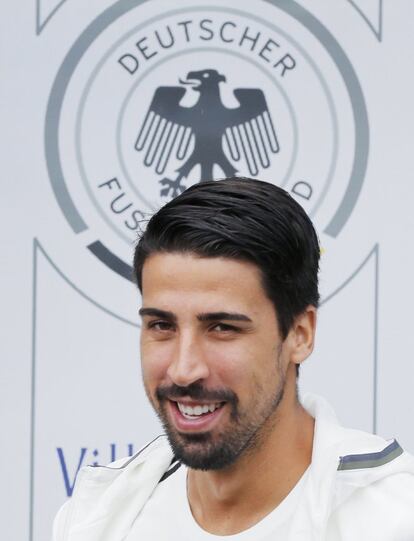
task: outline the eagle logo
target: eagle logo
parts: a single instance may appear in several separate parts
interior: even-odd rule
[[[232,176],[238,173],[237,164],[244,162],[251,176],[256,176],[261,168],[268,168],[270,164],[270,155],[279,152],[280,148],[273,121],[263,91],[257,88],[239,88],[232,91],[239,104],[235,109],[225,106],[221,100],[219,84],[226,81],[226,77],[213,68],[197,71],[190,71],[185,80],[179,79],[180,85],[188,85],[200,94],[195,106],[187,107],[180,104],[187,90],[184,86],[161,86],[156,89],[135,143],[135,149],[144,155],[144,166],[153,167],[158,175],[163,175],[172,156],[183,164],[176,170],[177,176],[173,179],[165,177],[159,180],[161,196],[175,197],[185,190],[186,186],[181,182],[188,176],[195,166],[199,165],[201,170],[200,182],[213,178],[213,166],[218,165],[226,176]]]

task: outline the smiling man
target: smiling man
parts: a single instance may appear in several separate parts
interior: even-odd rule
[[[141,348],[144,379],[148,395],[166,430],[176,458],[195,470],[218,470],[246,466],[253,455],[255,460],[270,460],[276,448],[283,444],[300,477],[310,461],[314,420],[296,401],[296,365],[311,352],[315,322],[315,306],[307,306],[295,322],[288,336],[282,336],[273,303],[265,293],[260,272],[255,265],[247,261],[219,257],[209,258],[191,253],[155,253],[148,258],[143,267],[142,280],[143,295]],[[191,473],[189,477],[202,483],[204,478]],[[270,472],[263,472],[266,479]]]
[[[81,469],[72,500],[63,507],[55,521],[55,540],[70,541],[185,541],[252,540],[406,541],[414,539],[414,460],[396,442],[340,426],[325,400],[313,396],[300,401],[296,390],[299,366],[313,350],[318,302],[319,245],[313,225],[301,207],[281,188],[256,180],[234,178],[197,184],[170,202],[152,217],[135,250],[134,267],[142,299],[141,355],[143,378],[147,394],[167,433],[149,444],[134,457],[100,468],[89,467]]]

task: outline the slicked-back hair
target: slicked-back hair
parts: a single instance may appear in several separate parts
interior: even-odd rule
[[[151,217],[144,232],[139,238],[134,255],[134,273],[139,288],[142,293],[142,269],[147,258],[154,253],[188,253],[207,258],[218,257],[250,262],[256,265],[261,272],[263,289],[274,305],[282,338],[286,337],[296,317],[310,305],[317,307],[319,302],[318,275],[320,250],[317,236],[311,221],[303,209],[285,190],[263,181],[241,177],[234,177],[222,180],[202,182],[194,185],[169,202]]]

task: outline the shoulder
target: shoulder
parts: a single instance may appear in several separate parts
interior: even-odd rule
[[[63,505],[56,516],[53,528],[54,541],[59,541],[66,538],[67,533],[74,527],[81,524],[85,529],[92,528],[94,524],[104,524],[108,516],[108,508],[115,510],[118,515],[133,517],[145,503],[154,488],[169,468],[172,460],[172,453],[165,436],[160,436],[145,446],[133,456],[118,460],[105,466],[85,466],[78,473],[72,498]],[[72,511],[76,507],[76,514]],[[78,539],[87,539],[86,536]]]
[[[337,504],[330,517],[328,530],[331,532],[327,539],[340,539],[346,541],[353,539],[360,539],[380,541],[408,541],[414,539],[414,457],[402,450],[394,439],[393,443],[387,442],[384,449],[375,452],[356,454],[341,458],[337,476]]]
[[[350,494],[348,498],[339,505],[331,515],[328,524],[327,540],[355,541],[355,539],[363,539],[367,541],[411,541],[414,537],[414,475],[402,472],[393,474],[364,487],[359,487]]]

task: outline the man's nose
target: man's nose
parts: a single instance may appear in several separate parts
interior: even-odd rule
[[[172,382],[179,386],[185,387],[197,381],[208,378],[209,370],[202,349],[200,341],[197,337],[191,334],[182,334],[177,340],[174,357],[167,371],[167,375],[171,378]]]

